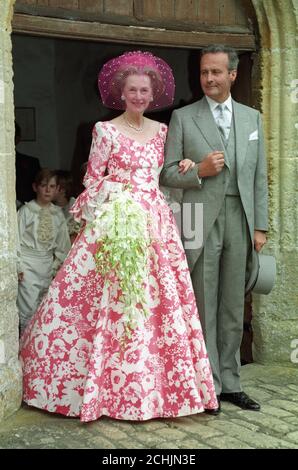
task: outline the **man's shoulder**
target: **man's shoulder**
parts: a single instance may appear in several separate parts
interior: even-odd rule
[[[236,106],[240,109],[246,112],[246,113],[250,113],[255,115],[259,114],[259,112],[258,110],[254,108],[241,103],[233,99],[233,105]]]
[[[183,106],[182,107],[175,110],[174,112],[182,116],[196,113],[201,105],[204,99],[204,98],[201,99],[193,103]]]

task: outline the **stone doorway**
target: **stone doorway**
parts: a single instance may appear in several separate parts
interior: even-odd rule
[[[291,365],[291,346],[298,335],[296,281],[296,267],[297,233],[295,191],[297,176],[297,108],[297,49],[295,41],[297,29],[297,8],[292,0],[278,0],[271,2],[264,0],[253,0],[259,28],[261,44],[261,73],[260,82],[254,78],[253,83],[256,88],[260,88],[260,102],[263,113],[268,158],[270,182],[270,216],[271,224],[268,251],[275,254],[279,268],[277,283],[274,291],[268,298],[263,297],[254,299],[254,358],[256,362],[265,363],[276,362]],[[16,268],[16,218],[14,189],[15,184],[14,155],[14,114],[11,43],[11,35],[14,0],[3,0],[0,15],[0,32],[1,36],[0,55],[0,160],[1,164],[0,181],[0,215],[1,219],[0,256],[0,421],[17,410],[21,402],[21,374],[18,358],[18,321],[15,303],[17,289]]]

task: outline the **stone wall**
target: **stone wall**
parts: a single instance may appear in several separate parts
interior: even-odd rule
[[[282,363],[298,367],[293,358],[297,357],[298,335],[297,254],[298,250],[297,237],[297,205],[298,116],[298,49],[297,40],[298,18],[298,0],[253,0],[259,26],[261,49],[260,53],[261,77],[261,88],[260,92],[266,142],[269,176],[270,212],[270,223],[269,242],[265,252],[275,255],[277,262],[277,280],[274,290],[267,296],[256,296],[254,300],[254,317],[253,321],[254,339],[254,361],[261,363]]]
[[[16,262],[16,236],[17,232],[15,202],[15,192],[10,189],[15,187],[15,165],[14,132],[13,97],[12,71],[11,40],[10,36],[13,1],[2,0],[0,12],[0,222],[0,346],[0,421],[18,409],[21,402],[22,387],[20,366],[18,360],[18,317],[15,303],[17,291]]]

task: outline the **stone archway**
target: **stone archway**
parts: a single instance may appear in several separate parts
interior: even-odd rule
[[[291,348],[298,347],[298,310],[296,288],[297,217],[296,215],[295,186],[297,178],[297,133],[298,125],[296,121],[298,97],[298,71],[296,38],[297,34],[298,7],[296,0],[252,0],[258,21],[261,43],[260,59],[261,79],[261,102],[263,114],[269,166],[270,188],[270,242],[267,251],[275,254],[278,264],[278,275],[276,287],[269,297],[255,298],[254,323],[254,357],[256,362],[263,363],[275,362],[293,365],[298,356]],[[14,0],[2,0],[2,7],[0,13],[0,163],[0,278],[0,420],[17,410],[21,402],[21,372],[18,360],[18,321],[15,303],[17,289],[16,268],[16,231],[14,151],[14,119],[11,42],[11,24]]]

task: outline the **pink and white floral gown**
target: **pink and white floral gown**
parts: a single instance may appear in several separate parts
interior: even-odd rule
[[[109,284],[96,269],[94,254],[96,250],[96,239],[87,223],[86,228],[80,232],[69,254],[21,339],[21,358],[23,370],[24,401],[28,404],[48,411],[76,417],[85,422],[95,420],[103,415],[122,420],[147,420],[152,418],[186,416],[218,407],[211,370],[206,350],[187,263],[180,237],[172,213],[159,189],[158,181],[164,158],[164,143],[168,127],[160,123],[158,133],[144,145],[120,133],[110,121],[95,124],[86,177],[84,181],[86,189],[78,198],[72,211],[76,220],[92,220],[98,201],[103,200],[110,185],[122,186],[130,182],[130,194],[154,222],[155,232],[150,245],[149,270],[144,289],[150,314],[146,317],[140,316],[138,324],[131,337],[122,343],[124,327],[123,304],[117,278]]]

